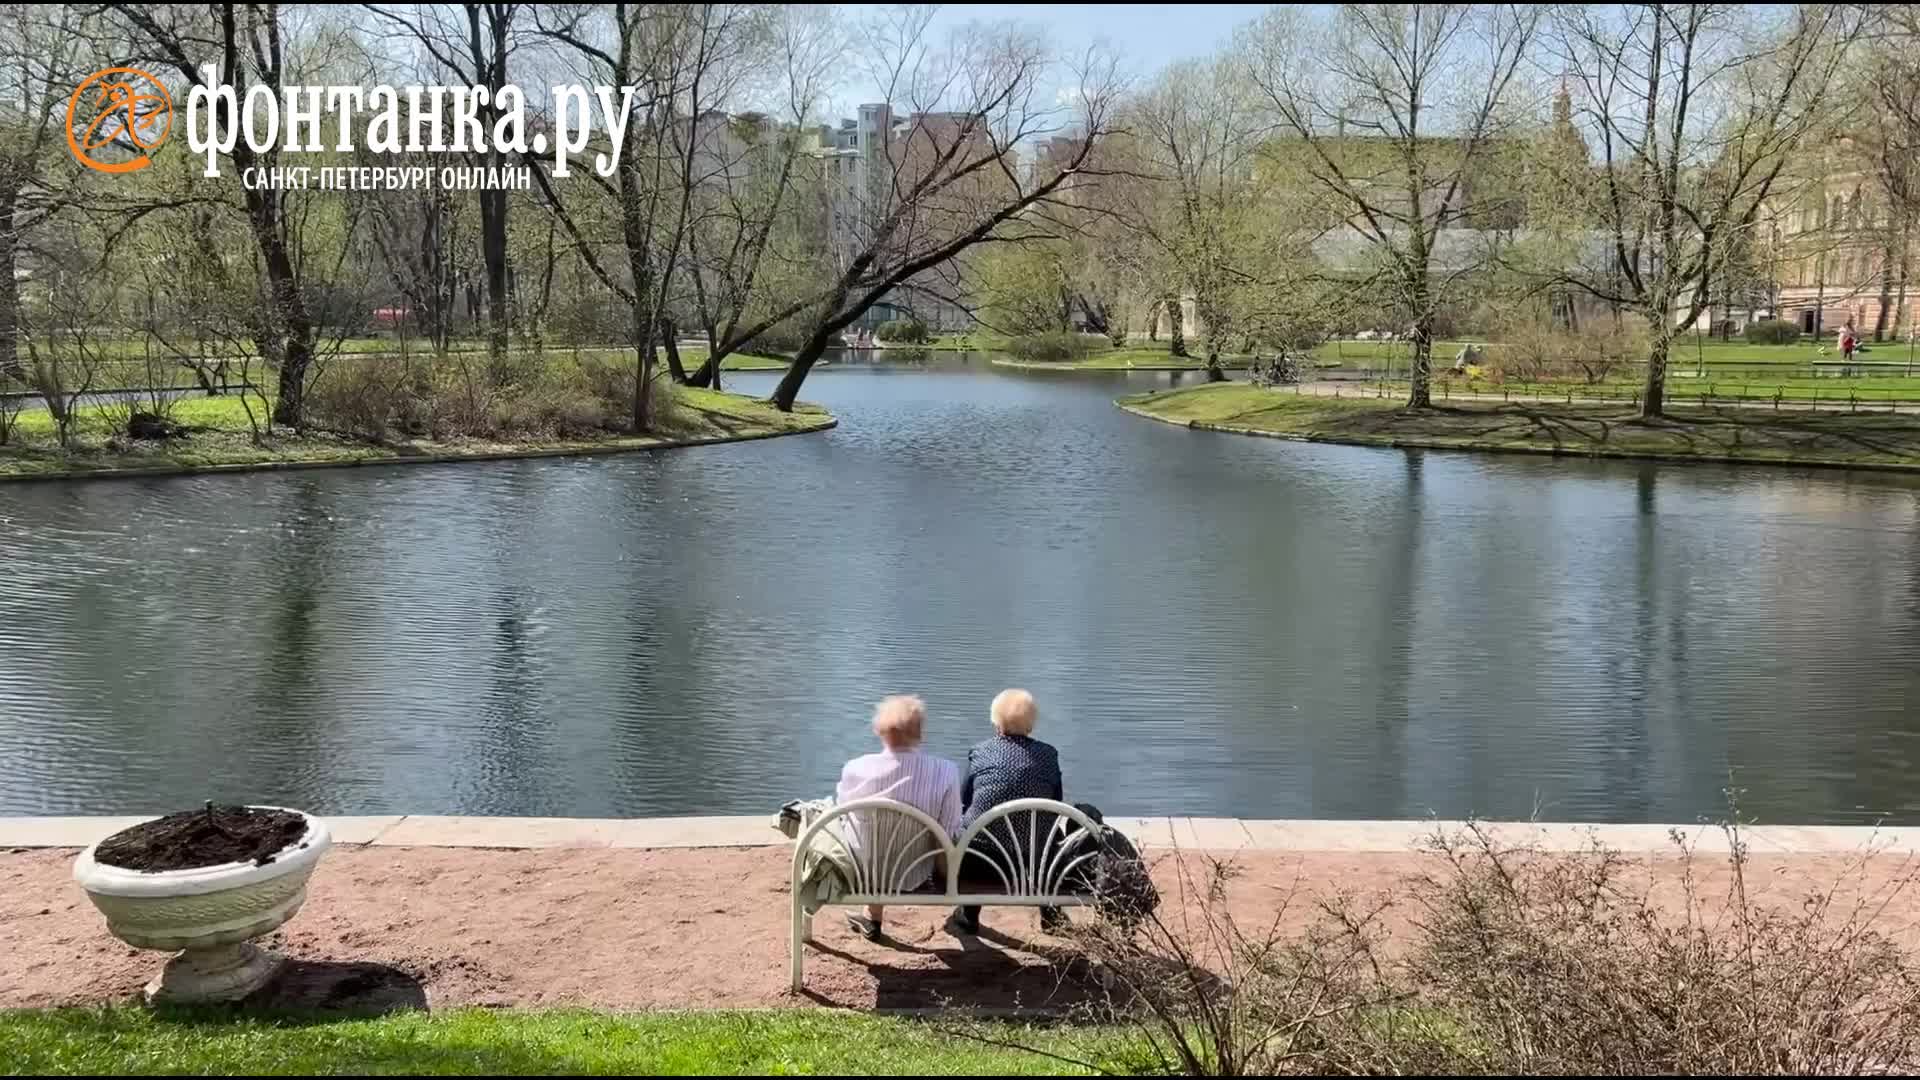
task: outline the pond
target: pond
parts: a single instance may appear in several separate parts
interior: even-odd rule
[[[615,816],[756,813],[829,790],[844,759],[869,748],[868,711],[883,693],[918,692],[929,702],[929,748],[957,757],[987,732],[986,703],[1003,686],[1027,686],[1042,704],[1039,735],[1060,746],[1069,796],[1115,813],[1351,818],[1483,815],[1589,821],[1689,821],[1722,813],[1730,781],[1746,814],[1784,823],[1920,822],[1920,486],[1905,478],[1859,473],[1578,461],[1300,444],[1193,432],[1121,414],[1110,401],[1171,375],[1036,375],[989,367],[979,356],[921,366],[822,368],[805,389],[843,421],[826,434],[667,453],[592,458],[0,486],[0,814],[159,812],[211,798],[286,804],[327,812]],[[735,375],[730,388],[765,392],[774,375]]]

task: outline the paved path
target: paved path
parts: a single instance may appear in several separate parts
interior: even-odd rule
[[[788,844],[767,815],[609,819],[402,815],[328,817],[337,844],[383,847],[426,847],[536,849],[762,847]],[[1107,820],[1146,847],[1279,852],[1395,853],[1413,851],[1439,827],[1458,828],[1459,822],[1407,821],[1256,820],[1191,817],[1111,817]],[[1546,850],[1576,850],[1595,840],[1627,854],[1670,851],[1677,831],[1704,852],[1725,852],[1728,843],[1720,830],[1712,825],[1503,823],[1488,825],[1508,842],[1530,841]],[[1871,850],[1920,854],[1920,828],[1766,825],[1743,828],[1742,836],[1756,854],[1843,854]],[[0,849],[80,848],[146,818],[124,817],[0,817]]]

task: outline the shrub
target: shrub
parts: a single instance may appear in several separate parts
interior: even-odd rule
[[[629,426],[633,406],[636,366],[631,355],[616,352],[587,354],[580,357],[577,364],[578,392],[598,403],[602,410],[609,428],[624,429]],[[656,365],[649,388],[649,412],[656,430],[665,430],[674,427],[676,406],[671,382],[663,361]]]
[[[414,379],[407,365],[368,360],[338,360],[325,366],[306,388],[305,411],[308,422],[370,440],[385,441],[395,429],[424,429],[430,426],[431,406],[430,386]]]
[[[1760,320],[1747,325],[1744,334],[1748,343],[1782,345],[1798,343],[1801,335],[1801,330],[1798,324],[1789,320]]]
[[[1673,859],[1630,860],[1596,841],[1570,853],[1507,840],[1471,823],[1430,837],[1431,871],[1393,884],[1376,898],[1322,897],[1306,930],[1284,929],[1296,895],[1282,891],[1278,910],[1242,922],[1229,899],[1232,866],[1175,852],[1175,893],[1135,932],[1095,919],[1074,921],[1072,958],[1101,974],[1104,988],[1085,1009],[1098,1030],[1128,1029],[1139,1036],[1128,1070],[1155,1074],[1246,1075],[1286,1073],[1532,1075],[1898,1073],[1920,1066],[1920,970],[1885,933],[1887,904],[1912,882],[1913,867],[1892,857],[1896,873],[1871,885],[1864,857],[1850,860],[1810,895],[1784,895],[1777,883],[1749,890],[1747,849],[1738,826],[1727,826],[1728,856],[1706,859],[1678,835]],[[1080,1063],[1115,1065],[1090,1044]]]
[[[1020,360],[1038,362],[1061,362],[1077,360],[1090,354],[1100,347],[1101,339],[1070,332],[1047,332],[1012,338],[1005,345],[1006,351]]]
[[[1763,903],[1748,892],[1746,848],[1737,828],[1729,827],[1725,893],[1711,897],[1695,850],[1677,837],[1679,896],[1662,904],[1648,875],[1596,842],[1570,855],[1503,845],[1478,826],[1434,838],[1444,870],[1414,887],[1422,931],[1405,978],[1427,1005],[1454,1021],[1474,1071],[1522,1074],[1612,1073],[1847,1074],[1912,1069],[1920,1060],[1920,973],[1873,924],[1889,898],[1908,883],[1906,874],[1881,891],[1855,890],[1860,862],[1821,892],[1792,903]]]
[[[889,321],[880,325],[875,331],[875,337],[884,342],[911,345],[924,345],[930,340],[929,331],[924,323],[917,319],[909,317]]]
[[[614,351],[577,354],[516,354],[506,366],[511,379],[500,385],[487,375],[485,359],[460,356],[400,364],[386,357],[332,363],[308,389],[308,413],[314,424],[379,442],[399,437],[518,439],[581,438],[627,429],[632,410],[635,367],[631,355]],[[675,422],[675,403],[663,363],[650,383],[652,418],[657,429],[671,429]]]

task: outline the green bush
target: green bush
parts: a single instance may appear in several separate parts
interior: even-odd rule
[[[1802,331],[1797,323],[1786,320],[1764,320],[1748,324],[1744,332],[1746,341],[1755,344],[1768,344],[1781,345],[1798,343]]]
[[[913,345],[925,344],[931,339],[926,324],[917,319],[908,317],[889,321],[880,325],[875,331],[875,336],[883,342]]]
[[[1006,351],[1018,359],[1033,362],[1068,362],[1084,358],[1099,348],[1103,339],[1070,332],[1048,332],[1026,335],[1010,339],[1005,346]]]

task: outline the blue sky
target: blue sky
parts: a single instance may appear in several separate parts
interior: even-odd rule
[[[1098,41],[1117,49],[1130,70],[1144,77],[1173,61],[1208,55],[1227,42],[1236,27],[1257,17],[1268,6],[1256,4],[944,4],[933,18],[932,31],[938,37],[971,21],[1015,21],[1034,25],[1045,33],[1061,55],[1076,55]],[[868,79],[855,76],[837,96],[836,104],[850,107],[856,100],[872,100],[876,90],[862,86]],[[859,5],[848,5],[849,14],[857,18]]]
[[[1176,60],[1209,54],[1229,39],[1234,28],[1258,16],[1268,5],[1250,4],[1035,4],[975,5],[944,5],[935,17],[934,27],[938,30],[976,20],[1012,20],[1034,24],[1044,29],[1063,53],[1076,53],[1098,40],[1118,48],[1136,70],[1145,73]]]

